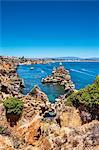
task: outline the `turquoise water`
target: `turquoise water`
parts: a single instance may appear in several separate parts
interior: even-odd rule
[[[43,64],[27,65],[21,65],[18,67],[17,72],[20,77],[24,79],[25,87],[23,90],[23,94],[27,94],[33,87],[33,86],[37,84],[41,89],[42,91],[46,93],[50,100],[50,101],[54,102],[56,97],[57,98],[60,95],[64,94],[65,91],[64,90],[62,86],[54,84],[42,84],[41,82],[42,78],[43,78],[51,74],[53,67],[58,66],[59,66],[59,64],[58,62],[56,63]],[[73,81],[76,87],[76,89],[80,89],[85,87],[87,85],[93,83],[93,80],[94,82],[96,76],[99,75],[99,62],[62,62],[63,66],[70,71],[72,81]],[[34,69],[32,70],[29,69],[32,67],[34,67]]]

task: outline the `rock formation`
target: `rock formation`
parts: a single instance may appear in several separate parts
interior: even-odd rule
[[[75,86],[71,80],[71,78],[68,70],[66,70],[63,66],[59,66],[59,67],[53,69],[52,74],[52,75],[47,77],[43,79],[42,78],[42,82],[43,84],[48,83],[56,83],[61,85],[62,87],[63,85],[66,92],[66,94],[62,97],[67,97],[65,96],[69,94],[67,93],[73,92],[75,88]]]
[[[22,89],[24,85],[23,80],[19,78],[16,72],[16,68],[18,64],[17,62],[15,63],[14,63],[11,61],[9,61],[9,62],[4,59],[5,60],[0,60],[0,96],[1,100],[2,100],[7,97],[12,96],[18,97],[22,97],[21,89]]]

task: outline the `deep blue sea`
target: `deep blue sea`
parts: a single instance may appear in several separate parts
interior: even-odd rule
[[[63,87],[55,84],[42,84],[41,82],[42,78],[47,77],[45,76],[51,75],[53,68],[59,66],[59,62],[55,62],[57,63],[42,64],[28,65],[20,65],[17,70],[18,75],[22,78],[24,79],[25,87],[23,90],[23,94],[27,94],[34,86],[34,85],[38,85],[41,89],[42,91],[46,93],[49,98],[50,101],[53,102],[55,101],[55,97],[56,98],[60,95],[64,94],[65,91],[64,91]],[[63,66],[70,71],[71,78],[75,85],[76,89],[80,89],[83,88],[89,84],[92,84],[94,81],[96,76],[99,75],[99,62],[62,62]],[[31,67],[35,68],[32,70],[30,70]]]

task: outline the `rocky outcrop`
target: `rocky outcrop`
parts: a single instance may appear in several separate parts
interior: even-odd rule
[[[67,126],[70,127],[68,126],[75,127],[81,126],[82,122],[79,114],[79,111],[74,108],[70,107],[67,107],[65,111],[63,112],[61,111],[59,115],[60,117],[60,125],[61,127],[65,127]]]
[[[99,147],[99,133],[98,135],[99,131],[99,123],[98,121],[94,121],[88,124],[86,124],[82,126],[77,129],[72,129],[67,136],[67,143],[64,144],[63,149],[74,150],[74,149],[79,150],[79,149],[81,150],[85,149],[86,150],[90,149],[91,150],[97,150]]]
[[[27,145],[27,149],[30,147],[32,148],[30,149],[36,149],[43,150],[41,149],[48,150],[61,150],[59,149],[66,150],[64,149],[71,150],[80,150],[89,149],[93,150],[93,149],[97,150],[97,149],[99,146],[99,123],[98,121],[94,121],[88,124],[82,125],[83,126],[73,127],[68,126],[66,127],[59,127],[56,123],[52,122],[43,122],[38,119],[34,120],[35,121],[28,123],[30,124],[20,127],[17,131],[19,134],[20,132],[20,138],[24,139],[28,146]],[[30,144],[31,146],[29,146]]]
[[[59,66],[59,67],[53,69],[52,74],[52,75],[47,77],[43,79],[42,78],[42,82],[43,84],[48,83],[56,83],[61,85],[62,87],[63,85],[66,92],[65,96],[64,97],[69,93],[74,91],[75,87],[75,86],[71,80],[71,78],[68,70],[66,70],[63,66]]]
[[[41,91],[39,87],[35,86],[32,91],[21,99],[24,101],[23,116],[22,115],[23,119],[31,121],[37,113],[38,114],[41,116],[45,116],[44,115],[47,110],[48,112],[51,107],[51,104],[48,100],[48,98],[46,94]]]
[[[12,96],[18,97],[22,97],[22,95],[21,91],[24,85],[23,80],[21,80],[18,76],[16,72],[17,63],[13,63],[10,59],[9,62],[4,59],[3,61],[3,58],[1,62],[0,60],[0,95],[1,99],[0,100],[2,100],[7,97]]]
[[[30,91],[28,95],[30,95],[37,99],[38,100],[45,102],[48,101],[48,98],[46,94],[40,90],[40,89],[36,84],[33,89]]]
[[[27,123],[24,123],[24,124],[13,128],[13,130],[11,136],[7,136],[1,135],[0,138],[0,148],[6,150],[6,149],[17,150],[15,149],[24,150],[24,149],[27,150],[31,149],[36,150],[78,150],[89,150],[87,149],[94,150],[98,150],[99,146],[99,121],[93,121],[90,123],[83,125],[73,127],[69,126],[60,127],[58,124],[52,121],[47,122],[40,120],[42,119],[38,116],[40,115],[36,115],[33,120]]]
[[[29,144],[36,145],[37,141],[38,143],[39,137],[40,139],[42,135],[41,130],[41,126],[42,124],[40,119],[38,115],[36,115],[33,120],[33,121],[30,122],[24,125],[23,125],[17,129],[17,135],[21,138],[25,140],[25,142],[27,142]]]

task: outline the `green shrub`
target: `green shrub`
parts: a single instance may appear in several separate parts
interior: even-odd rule
[[[97,76],[95,82],[99,88],[99,76]]]
[[[66,105],[72,105],[76,107],[77,108],[82,105],[87,108],[88,111],[94,115],[98,116],[99,118],[99,76],[97,76],[95,81],[92,85],[88,85],[86,88],[82,89],[75,93],[75,92],[72,94],[67,98]]]
[[[4,102],[4,106],[6,110],[7,115],[8,114],[12,114],[19,115],[22,113],[23,106],[23,102],[20,100],[13,97],[11,98],[6,98],[6,100]]]

